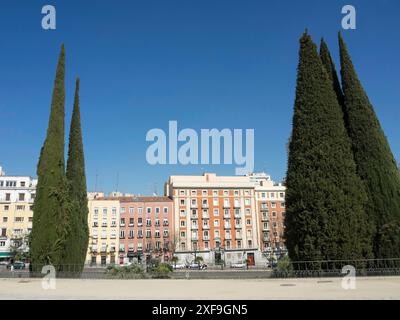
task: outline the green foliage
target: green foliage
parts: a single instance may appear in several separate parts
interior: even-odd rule
[[[344,96],[344,108],[347,121],[348,133],[351,139],[354,156],[357,167],[357,172],[363,181],[367,191],[368,199],[366,210],[369,218],[375,225],[374,237],[374,253],[376,258],[400,258],[400,178],[396,164],[388,142],[373,108],[359,80],[346,46],[341,35],[339,33],[342,85]]]
[[[290,258],[296,261],[303,260],[353,259],[371,257],[370,237],[370,228],[364,210],[366,195],[362,182],[356,174],[356,169],[349,140],[344,123],[342,110],[327,72],[323,66],[315,45],[309,35],[305,33],[300,40],[300,49],[292,134],[289,145],[289,154],[286,184],[287,188],[286,201],[287,207],[285,236]]]
[[[137,264],[132,264],[134,265],[126,266],[111,266],[107,267],[106,271],[106,277],[110,278],[121,279],[142,279],[146,278],[146,276],[144,270],[141,266]]]
[[[204,260],[202,256],[196,256],[195,261],[194,259],[194,263],[199,264],[201,264]]]
[[[65,49],[62,45],[57,67],[48,126],[46,138],[42,147],[37,168],[38,181],[34,206],[33,224],[30,244],[32,271],[41,271],[42,265],[53,264],[57,270],[62,263],[63,244],[67,235],[68,211],[70,208],[68,198],[68,192],[64,169],[64,129],[65,85],[64,81],[65,67]]]
[[[285,276],[289,276],[293,275],[293,270],[294,272],[293,266],[289,257],[289,256],[286,255],[278,260],[276,270],[279,274],[284,274]]]
[[[69,196],[71,203],[71,210],[68,219],[68,236],[65,243],[64,256],[65,269],[68,270],[70,265],[74,271],[81,271],[84,265],[87,251],[89,234],[88,225],[88,206],[83,146],[80,116],[79,91],[80,82],[77,78],[74,103],[71,124],[70,128],[68,157],[66,175],[68,180],[69,192]]]
[[[153,267],[150,271],[151,277],[155,279],[161,279],[170,278],[170,273],[173,271],[172,266],[166,263],[160,263],[155,267]]]

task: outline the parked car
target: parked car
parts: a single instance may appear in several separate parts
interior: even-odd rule
[[[247,267],[246,263],[233,263],[233,265],[232,263],[230,267],[232,268],[243,269],[245,269]]]
[[[11,269],[12,266],[14,269],[15,270],[21,270],[26,268],[24,267],[26,267],[24,262],[20,261],[16,261],[13,263],[9,263],[7,266],[8,269]]]
[[[183,269],[187,268],[186,267],[186,265],[184,264],[173,264],[171,265],[174,270]]]
[[[192,263],[188,265],[188,268],[191,269],[197,269],[202,270],[207,269],[207,265],[205,264]]]

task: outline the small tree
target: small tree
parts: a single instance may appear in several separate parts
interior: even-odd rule
[[[204,261],[203,257],[199,256],[196,256],[195,260],[193,261],[200,266],[200,264]]]
[[[171,258],[171,262],[173,263],[175,268],[176,268],[176,265],[179,260],[180,259],[176,256],[174,256]]]

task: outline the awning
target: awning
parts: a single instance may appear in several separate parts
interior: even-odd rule
[[[11,252],[0,252],[0,258],[3,257],[12,257],[13,256]]]

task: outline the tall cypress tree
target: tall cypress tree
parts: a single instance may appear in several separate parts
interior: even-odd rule
[[[400,177],[397,170],[396,163],[388,142],[380,125],[379,121],[358,77],[344,41],[339,32],[342,86],[344,94],[344,106],[348,125],[348,133],[351,139],[353,152],[357,166],[357,172],[365,184],[368,196],[367,211],[369,219],[375,223],[374,252],[376,258],[400,258]]]
[[[79,78],[76,81],[76,87],[74,103],[71,124],[70,128],[68,157],[66,174],[69,185],[69,195],[71,203],[71,210],[69,220],[68,237],[65,244],[65,256],[64,260],[66,264],[65,271],[74,271],[79,272],[82,270],[87,252],[88,240],[89,235],[88,226],[88,207],[87,194],[83,146],[80,113],[79,90],[80,83]]]
[[[370,256],[371,250],[369,228],[363,208],[366,198],[362,183],[356,173],[356,168],[351,151],[350,142],[346,132],[340,107],[331,82],[318,54],[317,49],[310,36],[306,33],[300,38],[300,49],[292,134],[289,145],[289,153],[287,177],[286,181],[287,189],[286,201],[287,207],[285,236],[290,258],[296,261],[342,259],[356,259]]]
[[[42,265],[53,264],[58,270],[62,262],[62,257],[63,247],[66,236],[66,230],[69,206],[68,201],[67,183],[65,178],[64,155],[64,147],[65,85],[64,81],[65,75],[65,50],[62,44],[57,67],[51,105],[51,109],[46,138],[42,147],[37,168],[38,181],[34,206],[34,212],[30,246],[32,271],[41,271]]]
[[[320,58],[331,81],[338,100],[340,106],[343,106],[344,97],[343,94],[338,76],[333,59],[332,58],[328,47],[326,43],[322,37],[320,44]]]

